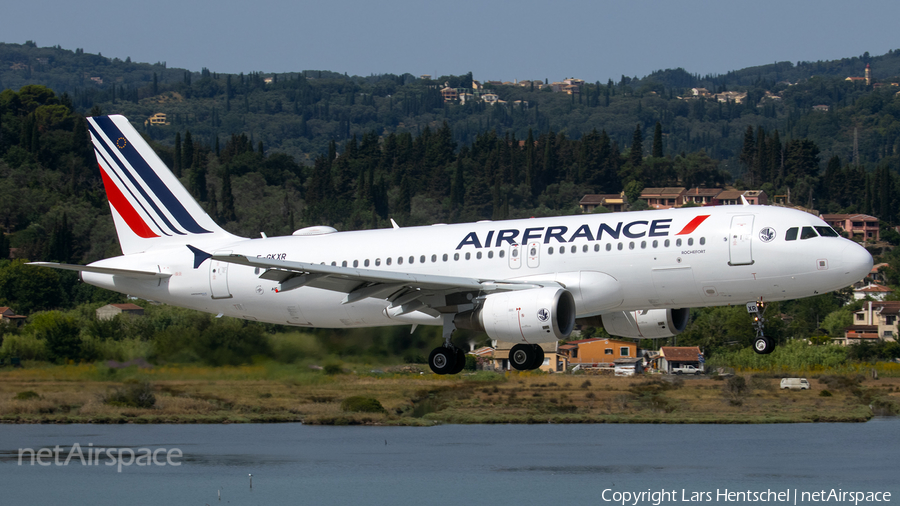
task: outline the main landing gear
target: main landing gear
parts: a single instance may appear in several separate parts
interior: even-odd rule
[[[465,366],[466,358],[466,354],[464,350],[453,345],[451,338],[452,333],[456,328],[453,322],[454,314],[443,314],[443,332],[444,344],[431,351],[429,358],[429,366],[434,373],[440,375],[453,374],[457,374],[461,372]]]
[[[428,362],[431,369],[436,375],[459,374],[465,366],[466,358],[465,352],[452,343],[451,336],[456,327],[453,321],[454,314],[443,314],[443,332],[444,344],[434,349],[430,354]],[[520,371],[538,369],[544,362],[544,351],[538,344],[516,344],[510,351],[509,358],[510,363],[513,368]]]
[[[536,369],[542,365],[544,361],[544,350],[537,344],[517,344],[510,350],[509,357],[509,361],[512,367],[517,370],[531,370]]]
[[[753,323],[756,333],[753,343],[753,348],[756,353],[761,354],[771,354],[775,347],[775,343],[771,338],[764,335],[764,328],[765,320],[763,316],[766,307],[761,298],[756,302],[751,302],[747,304],[747,310],[753,318]]]

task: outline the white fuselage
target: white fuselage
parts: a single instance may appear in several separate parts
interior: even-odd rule
[[[764,206],[718,206],[431,226],[329,233],[319,235],[230,240],[216,243],[195,241],[190,244],[210,253],[231,253],[256,257],[399,272],[498,280],[522,279],[556,281],[574,294],[579,317],[629,310],[742,304],[761,298],[771,301],[806,297],[839,289],[863,278],[871,270],[872,258],[860,245],[840,237],[815,236],[786,241],[786,230],[828,226],[810,214],[790,209]],[[377,326],[415,323],[440,325],[442,320],[417,311],[393,318],[386,313],[387,300],[369,298],[341,305],[346,293],[308,287],[278,293],[278,282],[260,278],[260,269],[207,259],[195,270],[193,253],[185,246],[169,247],[98,261],[95,266],[148,270],[169,273],[171,277],[146,281],[84,271],[84,282],[143,298],[217,314],[282,324],[332,328]]]

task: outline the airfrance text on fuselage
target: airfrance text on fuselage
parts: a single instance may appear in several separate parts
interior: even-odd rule
[[[602,239],[606,236],[611,239],[618,239],[623,236],[629,239],[634,239],[646,237],[669,237],[669,229],[672,219],[661,219],[659,220],[641,220],[629,222],[620,222],[613,226],[603,223],[599,224],[594,232],[588,224],[582,225],[570,233],[568,226],[555,226],[526,228],[522,231],[517,229],[511,229],[491,230],[484,236],[484,240],[474,231],[467,234],[457,247],[457,251],[467,245],[477,248],[501,247],[505,242],[510,245],[527,244],[535,240],[541,240],[545,245],[554,240],[559,243],[569,243],[581,239],[588,241],[597,241]],[[687,227],[676,235],[686,234]]]

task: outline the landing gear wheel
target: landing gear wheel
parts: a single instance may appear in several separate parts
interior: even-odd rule
[[[774,343],[769,337],[761,336],[756,338],[753,344],[754,351],[758,354],[767,354],[771,353],[774,349]]]
[[[434,373],[441,375],[450,374],[454,369],[456,365],[456,351],[453,349],[445,347],[438,347],[433,350],[429,357],[429,366]]]
[[[535,351],[535,357],[531,369],[537,369],[543,364],[545,356],[542,347],[538,344],[534,344],[533,347]]]
[[[523,344],[517,344],[510,350],[509,359],[511,366],[515,369],[521,371],[532,369],[536,353],[534,349],[531,345]]]
[[[455,357],[456,363],[454,369],[448,374],[459,374],[465,368],[466,360],[466,353],[460,348],[456,348],[456,352]]]

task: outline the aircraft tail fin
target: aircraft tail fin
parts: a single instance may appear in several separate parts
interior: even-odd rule
[[[123,254],[142,252],[154,247],[182,244],[216,238],[234,237],[216,224],[201,207],[126,118],[120,115],[87,117],[89,130]]]

